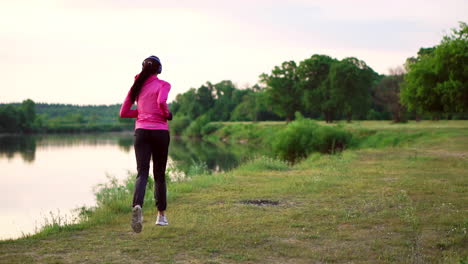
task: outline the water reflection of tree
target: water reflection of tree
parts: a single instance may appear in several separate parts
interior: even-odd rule
[[[204,141],[183,140],[177,139],[171,139],[169,154],[172,159],[176,164],[178,169],[187,172],[194,163],[199,163],[201,162],[206,163],[207,167],[212,171],[224,171],[229,170],[237,166],[245,159],[260,152],[259,150],[255,150],[253,146],[241,145],[215,144]]]
[[[206,141],[196,140],[188,140],[171,137],[169,154],[174,163],[174,165],[177,169],[187,173],[194,164],[205,163],[210,171],[226,171],[238,166],[242,162],[253,155],[261,153],[262,150],[255,146],[244,144],[231,145],[222,143],[218,144],[214,144]],[[132,135],[122,136],[118,137],[118,145],[123,151],[128,152],[133,148],[134,139]]]
[[[134,138],[132,133],[95,133],[91,134],[71,134],[49,135],[34,135],[0,136],[0,159],[3,155],[8,159],[12,159],[17,152],[24,161],[30,163],[34,162],[37,148],[50,147],[59,147],[67,148],[75,146],[87,146],[118,145],[120,150],[127,152],[132,151]],[[176,168],[184,173],[188,173],[193,165],[202,163],[206,164],[207,168],[212,171],[227,171],[237,166],[246,159],[257,154],[264,154],[258,147],[247,144],[236,144],[232,145],[220,143],[216,144],[204,141],[183,140],[174,138],[171,138],[169,154]]]
[[[72,134],[28,135],[16,135],[0,136],[0,157],[4,156],[8,159],[13,158],[16,153],[19,153],[24,161],[30,163],[34,162],[35,158],[36,148],[49,147],[61,147],[66,148],[74,146],[81,146],[85,145],[89,146],[116,145],[116,142],[123,151],[129,152],[133,144],[133,134],[129,133],[92,133],[88,134]]]
[[[38,142],[38,146],[42,147],[45,146],[62,147],[79,146],[88,145],[86,146],[92,146],[115,145],[121,139],[127,140],[132,138],[133,134],[126,132],[125,133],[119,132],[114,133],[97,133],[75,134],[59,134],[53,135],[53,134],[45,136],[44,139]],[[126,146],[125,142],[122,146]]]
[[[31,163],[35,160],[36,142],[37,138],[33,136],[2,136],[0,139],[0,157],[5,156],[9,159],[13,158],[15,153],[20,153],[22,159],[26,162]]]
[[[120,137],[118,140],[118,144],[120,148],[121,149],[126,152],[130,152],[130,151],[133,146],[134,141],[133,137],[126,136],[128,137]]]

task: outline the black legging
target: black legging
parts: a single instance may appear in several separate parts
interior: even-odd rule
[[[169,132],[166,130],[157,130],[137,129],[135,132],[135,140],[134,145],[137,164],[137,169],[138,173],[135,185],[135,190],[133,200],[133,206],[139,205],[143,206],[144,199],[147,182],[149,171],[151,156],[153,157],[153,172],[155,183],[155,190],[154,195],[157,207],[159,211],[165,211],[167,206],[166,197],[166,190],[165,173],[168,154],[168,150],[170,139]]]

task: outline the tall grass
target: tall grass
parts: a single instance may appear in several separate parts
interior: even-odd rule
[[[119,183],[117,179],[113,177],[108,176],[108,182],[101,184],[97,185],[95,189],[95,194],[97,203],[96,208],[104,208],[113,214],[123,213],[127,213],[131,211],[130,209],[132,195],[134,188],[134,179],[129,174],[129,178],[125,179],[123,183]],[[148,183],[147,188],[151,187],[152,183],[151,177],[148,177]],[[145,197],[145,203],[147,198]]]
[[[77,208],[71,214],[67,214],[61,213],[59,209],[55,212],[50,211],[47,215],[43,216],[43,223],[34,231],[38,234],[30,235],[32,234],[23,234],[23,238],[33,237],[34,238],[41,237],[60,232],[77,230],[81,230],[87,226],[84,222],[85,222],[85,216],[80,213],[81,208]]]

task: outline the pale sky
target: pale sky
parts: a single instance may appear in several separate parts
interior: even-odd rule
[[[458,27],[458,20],[467,22],[468,0],[385,0],[239,0],[235,1],[215,0],[187,1],[131,0],[0,0],[0,102],[19,102],[28,98],[37,102],[81,104],[106,104],[121,103],[133,82],[133,78],[141,69],[141,61],[149,55],[159,56],[163,64],[163,71],[160,77],[173,85],[168,101],[173,100],[177,94],[198,87],[208,81],[215,83],[224,80],[233,80],[240,88],[256,84],[261,73],[269,73],[273,67],[287,60],[301,61],[315,54],[324,54],[340,59],[353,56],[363,60],[377,72],[384,74],[391,68],[402,65],[407,57],[415,56],[420,47],[434,46],[453,28]]]

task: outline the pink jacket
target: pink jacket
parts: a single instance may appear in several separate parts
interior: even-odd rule
[[[123,104],[122,105],[120,111],[120,118],[136,118],[135,129],[142,128],[142,129],[159,130],[168,130],[168,124],[167,119],[169,116],[169,110],[166,102],[171,86],[168,82],[159,79],[156,75],[152,75],[144,83],[140,93],[136,99],[137,103],[137,109],[131,109],[132,103],[130,97],[130,90],[128,93]]]

